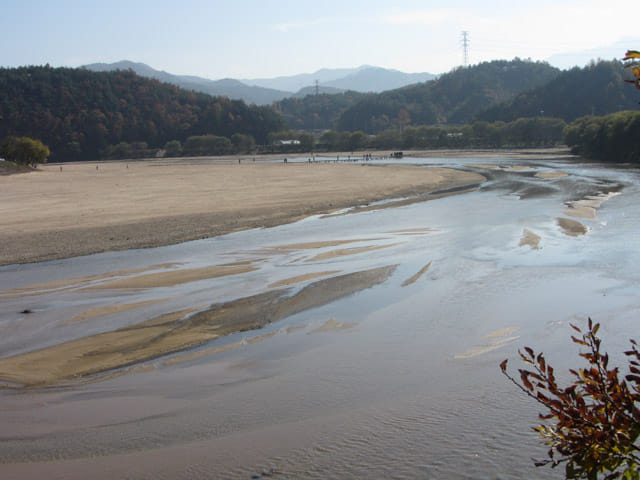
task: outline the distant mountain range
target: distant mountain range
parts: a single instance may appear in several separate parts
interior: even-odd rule
[[[140,76],[157,79],[162,82],[173,84],[188,90],[192,90],[215,96],[224,96],[234,99],[243,99],[247,104],[265,105],[270,104],[274,101],[289,97],[293,93],[269,88],[250,86],[234,79],[211,80],[196,76],[176,75],[167,72],[156,70],[145,64],[125,60],[113,63],[96,63],[82,66],[87,70],[98,72],[122,70],[131,70]]]
[[[405,73],[400,71],[370,66],[363,66],[351,69],[321,69],[314,73],[286,76],[268,79],[227,79],[213,80],[195,76],[177,75],[155,69],[145,64],[125,60],[113,63],[97,63],[85,65],[81,68],[96,72],[122,70],[132,70],[138,75],[173,84],[185,89],[197,91],[216,96],[226,96],[232,99],[240,99],[250,104],[265,105],[290,97],[302,97],[316,92],[316,80],[318,93],[338,93],[348,90],[360,92],[380,92],[434,79],[437,76],[429,73]]]
[[[241,79],[245,84],[268,88],[297,92],[315,85],[316,80],[320,88],[325,87],[333,87],[339,91],[325,93],[338,93],[342,91],[351,90],[363,93],[371,92],[375,93],[398,88],[411,84],[427,81],[436,78],[436,75],[428,73],[406,73],[396,70],[365,65],[350,69],[322,69],[315,72],[267,79]]]
[[[593,61],[600,59],[608,60],[613,59],[621,59],[628,49],[636,49],[640,48],[640,36],[630,37],[626,36],[612,44],[589,49],[555,54],[547,59],[550,64],[562,69],[570,69],[576,66],[582,67]]]

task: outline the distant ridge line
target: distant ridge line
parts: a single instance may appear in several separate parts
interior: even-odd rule
[[[131,70],[139,75],[215,96],[226,96],[232,99],[238,99],[250,104],[267,105],[285,98],[302,96],[315,92],[315,88],[311,90],[317,80],[320,93],[339,93],[349,90],[365,93],[370,92],[376,93],[430,80],[437,76],[429,73],[406,73],[396,70],[366,65],[355,68],[323,69],[310,73],[272,78],[252,79],[240,79],[227,78],[215,80],[189,75],[177,75],[156,69],[144,63],[123,60],[112,63],[92,63],[80,67],[93,71]]]

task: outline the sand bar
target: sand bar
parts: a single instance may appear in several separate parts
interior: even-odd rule
[[[123,269],[102,274],[42,283],[27,286],[6,291],[0,291],[0,298],[17,298],[23,296],[39,295],[58,291],[78,289],[84,287],[91,283],[115,277],[120,277],[142,273],[154,270],[172,268],[179,266],[179,264],[169,263],[164,264],[154,265],[144,268],[139,268]]]
[[[149,300],[140,302],[128,303],[124,303],[116,305],[112,305],[90,308],[64,322],[63,324],[68,324],[92,319],[112,314],[119,313],[133,309],[158,303],[167,301],[169,299],[157,299],[153,300]]]
[[[241,266],[216,266],[187,269],[179,269],[170,271],[147,274],[113,280],[97,285],[85,288],[82,290],[123,289],[133,289],[167,287],[207,279],[250,272],[258,269],[257,267],[247,266],[239,265]]]
[[[491,352],[509,344],[516,342],[521,337],[518,335],[513,335],[521,328],[518,326],[508,326],[489,333],[484,336],[485,341],[461,353],[453,355],[455,359],[460,360],[468,359]]]
[[[289,295],[289,289],[275,290],[221,304],[216,304],[204,309],[198,307],[162,315],[156,318],[108,332],[96,334],[45,348],[0,359],[0,388],[41,387],[70,383],[92,381],[103,375],[111,375],[124,368],[139,365],[163,356],[193,349],[219,337],[232,333],[259,329],[268,324],[306,310],[327,304],[356,292],[381,284],[391,276],[397,266],[391,265],[332,277],[311,283],[293,295]],[[249,340],[254,343],[273,336],[276,332],[260,335]]]
[[[61,172],[59,165],[45,165],[35,172],[0,177],[0,265],[69,257],[105,251],[166,245],[250,228],[274,226],[312,215],[391,198],[422,196],[431,192],[479,184],[486,179],[477,173],[432,167],[338,164],[250,163],[234,164],[209,161],[148,160],[133,162],[107,162],[99,164],[82,162],[65,165]]]
[[[535,251],[540,249],[539,243],[540,244],[541,237],[530,230],[525,228],[519,243],[519,246],[528,246]]]
[[[312,334],[317,333],[327,332],[339,330],[345,330],[350,329],[356,326],[358,324],[351,322],[353,323],[344,323],[339,321],[334,318],[330,318],[330,319],[326,321],[323,325],[317,328],[311,332]]]
[[[577,237],[583,235],[587,233],[588,229],[585,225],[577,221],[570,219],[560,217],[556,219],[556,223],[560,226],[563,233],[569,236]]]
[[[587,196],[584,198],[579,200],[566,202],[568,209],[563,210],[564,214],[572,217],[588,219],[597,219],[597,209],[601,207],[604,202],[619,194],[618,192],[610,192],[605,194],[605,193],[594,196]]]
[[[432,262],[428,262],[424,267],[411,277],[401,284],[404,288],[405,287],[414,283],[423,275],[428,271],[431,266]]]
[[[392,244],[376,246],[368,246],[357,248],[340,249],[322,253],[317,255],[312,258],[308,259],[307,262],[320,261],[322,260],[333,259],[345,256],[358,254],[396,246],[402,244],[402,242]]]
[[[316,272],[292,277],[269,284],[269,288],[273,288],[292,285],[324,276],[333,275],[341,272],[338,270],[333,270],[329,271]]]
[[[565,172],[557,171],[548,171],[544,172],[539,172],[535,174],[536,177],[544,179],[551,179],[562,178],[567,176],[569,175]]]

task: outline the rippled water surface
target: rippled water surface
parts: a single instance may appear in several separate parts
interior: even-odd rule
[[[552,160],[517,159],[411,159],[404,162],[468,169],[484,174],[488,179],[477,191],[406,206],[309,219],[272,229],[254,230],[169,247],[104,254],[44,263],[0,268],[0,359],[136,324],[169,312],[198,309],[280,289],[291,297],[323,289],[330,300],[303,308],[260,329],[233,334],[120,369],[121,375],[62,387],[0,390],[0,478],[132,478],[175,479],[230,478],[497,478],[562,478],[562,471],[534,468],[531,458],[546,455],[530,427],[536,423],[538,409],[499,373],[498,363],[508,356],[514,365],[517,348],[531,344],[560,370],[575,365],[576,351],[569,341],[569,322],[583,325],[589,316],[602,323],[604,346],[617,360],[629,337],[638,337],[637,315],[640,310],[640,201],[638,170]],[[232,264],[252,267],[251,271],[216,277],[205,275],[175,284],[118,287],[107,282],[166,272],[187,271]],[[330,291],[335,277],[395,265],[389,277],[346,296]],[[575,220],[588,228],[585,235],[570,236],[556,219]],[[595,200],[593,210],[568,209],[569,202]],[[542,179],[534,174],[562,171],[568,176]],[[528,230],[539,243],[521,243]],[[497,165],[498,169],[481,168],[478,163]]]

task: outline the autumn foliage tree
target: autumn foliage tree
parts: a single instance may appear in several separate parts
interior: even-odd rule
[[[625,68],[631,71],[633,75],[634,79],[625,79],[625,82],[632,83],[636,86],[636,88],[640,89],[640,51],[634,50],[628,50],[622,60],[625,61]]]
[[[572,341],[585,349],[579,355],[588,362],[585,368],[569,370],[574,379],[567,388],[558,385],[553,368],[546,361],[542,353],[537,354],[528,346],[518,353],[528,368],[519,369],[519,381],[507,371],[507,359],[500,364],[502,371],[515,385],[546,409],[538,417],[545,422],[534,428],[549,447],[547,459],[535,462],[537,466],[549,465],[554,468],[564,463],[566,479],[640,479],[640,449],[637,444],[640,431],[640,354],[636,341],[631,340],[631,349],[625,352],[628,359],[628,373],[621,379],[619,367],[609,368],[609,355],[601,352],[601,341],[597,334],[600,325],[589,319],[586,333],[572,325],[579,336],[572,336]]]
[[[42,143],[41,141],[27,137],[14,137],[10,136],[0,142],[0,156],[10,161],[23,164],[34,165],[46,162],[50,152],[49,148]]]

